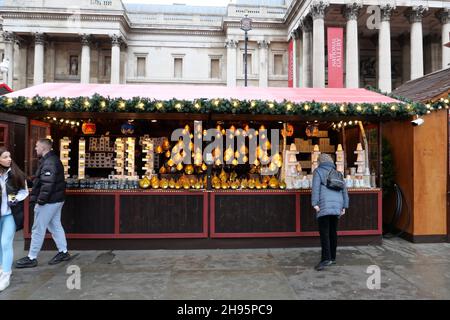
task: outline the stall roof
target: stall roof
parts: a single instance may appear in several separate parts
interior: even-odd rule
[[[169,100],[174,98],[182,100],[209,99],[215,99],[262,100],[282,102],[283,100],[287,100],[296,103],[311,101],[327,103],[402,103],[399,101],[375,92],[364,89],[310,88],[283,88],[235,87],[233,88],[221,86],[163,85],[138,85],[84,84],[62,83],[46,83],[7,94],[6,96],[11,98],[23,96],[29,98],[39,95],[43,97],[58,98],[62,97],[67,98],[88,97],[98,94],[105,97],[116,98],[130,99],[134,97],[147,98],[159,100]]]
[[[426,102],[437,99],[443,96],[447,96],[450,92],[450,68],[449,68],[428,74],[420,78],[413,80],[407,82],[393,91],[393,94],[407,98],[413,101],[420,102]]]

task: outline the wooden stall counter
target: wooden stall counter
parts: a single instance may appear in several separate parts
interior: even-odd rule
[[[311,206],[311,190],[305,190],[172,190],[94,190],[66,190],[66,200],[62,213],[62,221],[69,244],[74,248],[97,250],[108,248],[132,249],[151,248],[200,248],[259,247],[319,245],[316,219],[314,210]],[[350,207],[339,223],[339,234],[341,239],[352,238],[351,244],[381,243],[382,225],[381,189],[349,189]],[[25,205],[25,225],[24,229],[25,247],[29,246],[33,219],[29,206]],[[52,245],[51,237],[47,235],[45,248]],[[84,241],[86,245],[78,245]]]

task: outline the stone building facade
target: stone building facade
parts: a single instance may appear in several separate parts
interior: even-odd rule
[[[244,33],[240,28],[240,21],[246,13],[253,21],[248,44],[248,86],[288,86],[289,48],[293,50],[293,87],[327,87],[327,66],[326,27],[344,27],[345,47],[345,87],[377,86],[384,91],[389,91],[407,81],[428,73],[450,66],[450,49],[441,45],[449,41],[450,25],[449,17],[450,1],[380,0],[237,0],[225,7],[198,7],[182,5],[150,5],[124,4],[119,0],[0,0],[0,12],[2,31],[0,55],[9,61],[9,71],[2,73],[3,81],[16,90],[44,82],[121,83],[184,84],[238,86],[244,86]]]

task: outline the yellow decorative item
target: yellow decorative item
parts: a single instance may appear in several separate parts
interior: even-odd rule
[[[259,190],[260,188],[261,190],[262,186],[258,178],[255,182],[255,188]]]
[[[186,189],[190,189],[190,184],[188,182],[184,182],[183,184],[183,188]]]
[[[195,177],[191,177],[190,179],[189,177],[189,182],[191,186],[195,186],[195,185],[197,182],[197,178]]]
[[[170,158],[171,154],[170,150],[167,150],[165,154],[166,158]]]
[[[183,169],[183,164],[181,163],[179,163],[176,168],[178,171],[184,170]]]
[[[219,175],[220,180],[222,181],[226,181],[228,177],[228,176],[225,172],[223,168],[221,172]]]
[[[171,189],[175,188],[176,183],[174,179],[172,177],[169,182],[169,186]]]
[[[185,173],[189,175],[193,174],[194,172],[194,167],[190,164],[186,166],[185,169]]]
[[[248,181],[248,188],[250,189],[254,189],[255,187],[255,181],[253,179],[250,179],[249,183]]]
[[[181,185],[178,180],[175,184],[175,189],[180,189],[181,187]]]
[[[169,159],[167,163],[168,166],[171,167],[175,165],[174,161],[171,159]]]
[[[163,150],[161,146],[157,146],[155,152],[156,150],[156,153],[160,154],[164,151]]]
[[[139,181],[139,185],[142,189],[146,189],[150,187],[150,181],[147,176],[145,176]]]
[[[272,177],[269,182],[269,184],[270,188],[275,189],[279,188],[279,184],[278,180],[274,177]]]
[[[167,171],[165,167],[164,166],[160,168],[159,173],[161,174],[165,174]]]
[[[164,150],[168,150],[170,146],[170,144],[168,140],[166,139],[165,138],[162,144],[162,149]]]
[[[281,181],[279,187],[281,189],[286,189],[286,183],[283,181]]]
[[[163,189],[167,189],[169,186],[169,181],[167,179],[163,178],[164,179],[161,179],[160,183],[160,187]]]
[[[248,183],[247,179],[243,179],[241,182],[241,187],[242,189],[246,189],[248,187]]]
[[[223,181],[221,185],[222,189],[229,189],[230,186],[229,185],[226,181],[224,183]]]
[[[158,189],[159,187],[159,182],[157,178],[156,180],[152,181],[152,188],[154,189]]]

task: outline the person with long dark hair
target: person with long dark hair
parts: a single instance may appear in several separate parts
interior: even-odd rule
[[[15,232],[23,227],[23,205],[22,201],[28,196],[28,191],[25,174],[20,169],[14,162],[11,157],[11,153],[4,147],[0,147],[0,207],[1,211],[0,224],[0,263],[1,267],[0,274],[0,292],[8,287],[10,283],[10,279],[12,271],[13,257],[13,241]]]

